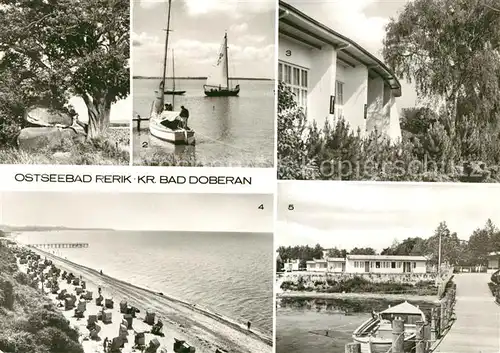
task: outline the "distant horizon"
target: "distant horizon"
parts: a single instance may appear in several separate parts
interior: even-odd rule
[[[207,78],[208,77],[198,76],[184,76],[168,77],[167,75],[166,79],[170,79],[183,80],[206,80]],[[229,77],[230,80],[251,80],[268,81],[272,81],[276,80],[274,78],[254,77]],[[159,76],[150,76],[136,75],[138,76],[133,76],[132,79],[156,79],[160,80],[163,78]]]
[[[39,232],[59,230],[62,231],[68,230],[83,231],[114,231],[147,232],[170,232],[197,233],[237,233],[260,234],[273,234],[273,232],[255,231],[246,231],[216,230],[198,230],[200,231],[192,230],[160,230],[162,229],[153,230],[149,229],[145,230],[130,229],[108,228],[87,228],[56,226],[42,226],[34,225],[20,226],[4,225],[0,225],[0,230],[7,233],[20,232]],[[5,230],[5,228],[10,228],[9,230]]]

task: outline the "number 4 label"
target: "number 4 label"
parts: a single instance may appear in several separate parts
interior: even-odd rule
[[[263,210],[264,209],[264,205],[262,204],[260,204],[258,208],[258,209]]]

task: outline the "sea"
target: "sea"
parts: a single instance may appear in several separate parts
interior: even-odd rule
[[[136,121],[133,126],[133,148],[134,164],[139,165],[152,156],[174,155],[179,164],[188,162],[193,166],[239,167],[272,167],[274,162],[275,108],[274,94],[275,88],[274,80],[246,80],[232,81],[232,85],[239,84],[241,88],[239,97],[206,97],[203,90],[204,79],[177,79],[175,89],[186,90],[185,95],[174,97],[174,109],[179,109],[182,104],[190,111],[189,125],[196,132],[196,146],[177,146],[150,136],[147,121],[142,122],[138,131]],[[133,108],[134,116],[148,117],[159,83],[159,79],[134,78],[133,83]],[[172,96],[165,96],[167,102],[171,103]]]
[[[264,333],[271,335],[273,322],[273,235],[266,233],[192,232],[92,231],[65,231],[60,231],[19,233],[17,241],[26,244],[42,243],[75,242],[89,243],[89,247],[80,249],[55,249],[45,250],[76,263],[98,270],[115,278],[190,302],[244,323],[250,320],[254,326]]]

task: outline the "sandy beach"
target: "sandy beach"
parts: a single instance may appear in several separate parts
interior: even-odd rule
[[[81,341],[86,353],[104,353],[103,341],[107,336],[110,341],[118,335],[123,316],[120,312],[119,303],[123,300],[140,310],[133,322],[132,329],[128,331],[128,341],[122,350],[123,353],[138,351],[133,348],[135,333],[151,331],[151,326],[143,322],[147,310],[155,313],[157,319],[162,320],[164,337],[156,336],[150,333],[145,333],[146,347],[152,339],[156,338],[164,349],[169,352],[173,351],[174,338],[186,341],[190,345],[196,348],[196,352],[205,353],[213,353],[218,349],[223,352],[242,353],[259,353],[272,352],[272,338],[254,329],[248,330],[244,323],[240,323],[196,305],[169,296],[165,293],[159,293],[127,283],[100,273],[95,270],[58,257],[46,252],[37,249],[29,248],[34,252],[52,261],[55,266],[63,271],[71,272],[77,277],[81,276],[86,283],[87,291],[93,292],[93,300],[87,302],[84,318],[79,319],[74,316],[74,310],[63,311],[64,315],[72,325],[78,328],[82,336]],[[95,299],[98,295],[98,288],[101,288],[103,297],[114,301],[114,307],[110,311],[112,315],[112,323],[108,324],[99,323],[101,330],[99,334],[100,340],[89,340],[89,331],[86,327],[88,316],[97,314],[103,308],[95,304]],[[70,293],[75,293],[75,287],[59,278],[60,290],[65,289]],[[47,293],[50,289],[46,289],[46,293],[55,303],[59,303],[55,294]],[[27,270],[27,265],[19,265],[23,272]],[[159,348],[156,352],[164,352]]]

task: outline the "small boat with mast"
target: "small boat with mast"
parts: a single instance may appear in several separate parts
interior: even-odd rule
[[[149,125],[149,130],[151,135],[162,140],[176,144],[183,144],[190,145],[195,143],[195,132],[190,128],[180,123],[180,112],[175,110],[174,98],[176,94],[172,92],[172,103],[169,105],[171,109],[166,110],[165,97],[165,90],[164,92],[166,77],[167,59],[170,25],[171,4],[172,0],[168,0],[168,11],[165,45],[162,80],[160,83],[156,98],[152,105],[150,114]],[[175,77],[173,77],[174,83],[175,86]]]
[[[230,87],[228,56],[228,46],[227,33],[225,33],[223,40],[213,72],[208,77],[204,86],[204,91],[207,96],[212,97],[217,97],[238,96],[240,89],[239,83],[234,87]]]

